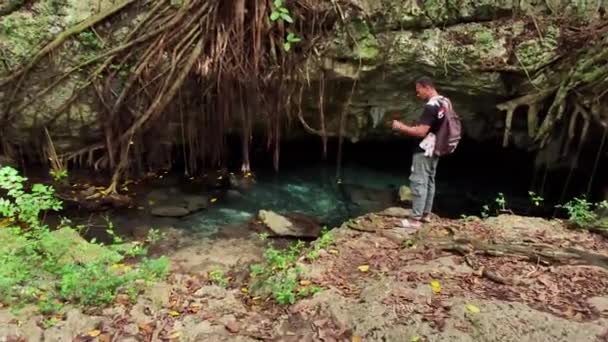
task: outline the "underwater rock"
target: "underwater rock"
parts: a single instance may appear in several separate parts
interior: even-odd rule
[[[167,205],[169,206],[157,206],[152,208],[150,212],[151,214],[155,216],[168,217],[182,217],[188,215],[190,212],[187,208],[183,207],[175,206],[171,206]]]

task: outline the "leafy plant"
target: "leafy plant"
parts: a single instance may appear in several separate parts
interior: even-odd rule
[[[326,227],[324,227],[318,239],[315,243],[313,249],[308,252],[306,258],[311,261],[313,261],[317,259],[319,255],[320,250],[326,249],[335,243],[333,236],[329,232]]]
[[[598,219],[597,214],[593,211],[596,209],[608,209],[608,201],[604,200],[604,201],[598,203],[594,203],[590,202],[584,197],[576,197],[564,204],[555,206],[558,208],[562,208],[566,210],[568,214],[569,220],[574,223],[580,227],[587,227]]]
[[[490,217],[489,216],[489,214],[490,210],[489,205],[484,205],[482,208],[481,216],[484,218]]]
[[[55,182],[58,182],[63,180],[67,178],[68,174],[67,170],[65,169],[60,169],[58,170],[52,170],[51,169],[50,174]]]
[[[305,281],[299,281],[302,270],[296,263],[301,254],[305,246],[302,241],[299,241],[285,250],[278,250],[269,244],[264,254],[265,263],[252,265],[250,269],[252,280],[252,288],[265,289],[278,303],[283,305],[292,304],[299,298],[309,296],[319,291],[321,289]],[[318,240],[320,246],[328,243],[329,238]]]
[[[213,284],[224,288],[228,286],[229,282],[228,278],[227,278],[222,270],[213,270],[209,272],[209,278]]]
[[[528,192],[531,201],[537,208],[544,200],[544,198],[540,196],[538,196],[535,192],[531,191]]]
[[[13,168],[5,167],[0,169],[0,188],[4,189],[8,198],[0,198],[0,233],[0,295],[0,301],[14,306],[30,302],[37,302],[42,314],[50,314],[60,309],[66,301],[75,304],[100,306],[110,303],[120,293],[128,294],[132,299],[146,282],[167,276],[169,263],[167,258],[151,259],[143,259],[138,262],[127,265],[121,263],[126,256],[145,256],[145,248],[140,244],[125,244],[123,240],[114,233],[113,224],[108,220],[108,231],[114,242],[123,244],[106,246],[88,242],[81,237],[76,230],[69,227],[70,219],[62,219],[59,229],[52,231],[45,225],[41,223],[40,214],[48,210],[59,210],[62,206],[61,201],[54,197],[54,191],[52,187],[34,183],[29,193],[24,186],[25,179]],[[53,325],[53,318],[44,319],[45,324]]]
[[[506,211],[506,201],[503,193],[501,192],[499,192],[497,197],[495,200],[495,201],[498,206],[500,211]]]
[[[301,41],[301,38],[300,38],[293,33],[291,32],[290,31],[287,35],[285,42],[283,45],[283,47],[286,52],[290,51],[292,45]]]
[[[54,188],[40,184],[35,184],[32,186],[31,193],[27,193],[24,188],[24,182],[28,179],[19,175],[18,171],[11,167],[7,167],[0,168],[0,188],[6,190],[9,199],[0,198],[0,214],[6,218],[36,226],[39,224],[39,214],[44,211],[51,210],[60,210],[62,207],[62,203],[54,197]]]
[[[293,19],[290,14],[289,10],[284,6],[283,0],[274,0],[274,7],[272,10],[270,17],[271,21],[275,21],[280,20],[290,23],[293,23]]]

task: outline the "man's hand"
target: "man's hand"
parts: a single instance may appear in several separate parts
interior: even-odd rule
[[[426,136],[430,130],[430,126],[428,125],[419,125],[412,127],[409,126],[404,124],[397,120],[393,120],[392,127],[394,129],[414,137],[418,137],[422,138]]]
[[[393,120],[392,123],[392,128],[395,130],[402,130],[405,125],[399,121],[397,120]]]

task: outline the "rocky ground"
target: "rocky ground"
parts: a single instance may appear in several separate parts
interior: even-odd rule
[[[44,318],[28,307],[16,311],[9,308],[0,309],[0,341],[406,341],[608,341],[608,239],[588,232],[568,229],[561,222],[510,215],[503,215],[482,220],[473,218],[455,221],[438,218],[417,232],[408,232],[398,227],[405,210],[393,208],[386,211],[367,215],[348,222],[331,232],[334,244],[320,251],[314,263],[302,258],[299,262],[305,271],[300,286],[318,285],[324,290],[291,306],[282,306],[255,296],[248,289],[248,266],[263,259],[264,242],[254,236],[241,236],[226,232],[219,238],[196,240],[181,236],[171,248],[172,273],[167,282],[155,284],[133,304],[117,298],[114,307],[89,309],[65,308],[52,327],[44,328]],[[223,269],[228,276],[228,287],[212,285],[208,272]]]

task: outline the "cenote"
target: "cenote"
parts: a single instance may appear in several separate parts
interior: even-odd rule
[[[299,213],[314,217],[323,225],[331,228],[360,215],[394,206],[409,207],[409,203],[398,202],[399,186],[408,185],[414,139],[398,139],[352,143],[344,140],[341,164],[337,162],[338,142],[329,139],[327,159],[322,159],[320,139],[308,139],[286,142],[281,145],[280,168],[277,172],[272,168],[272,155],[262,146],[254,145],[252,149],[252,178],[241,177],[238,140],[228,144],[230,159],[224,169],[226,173],[219,177],[215,169],[195,175],[187,174],[178,154],[172,167],[142,181],[135,192],[136,205],[132,208],[93,213],[71,208],[72,218],[91,225],[89,235],[97,237],[104,232],[104,221],[100,218],[108,214],[117,230],[127,233],[139,226],[160,227],[171,226],[198,235],[212,237],[226,228],[239,235],[249,234],[247,223],[254,220],[260,209],[271,210],[280,214]],[[464,138],[456,153],[441,160],[438,169],[434,213],[445,218],[457,218],[470,215],[497,214],[500,208],[496,200],[503,196],[506,210],[518,214],[549,217],[560,214],[555,208],[563,189],[557,186],[562,180],[561,175],[544,175],[534,169],[534,154],[516,149],[505,149],[499,145],[483,144]],[[209,207],[179,218],[161,217],[149,214],[149,209],[159,195],[169,201],[192,195],[207,197],[210,202]],[[544,198],[540,205],[533,205],[529,191],[535,191]],[[545,195],[540,193],[544,176]],[[92,220],[99,222],[91,226]]]

